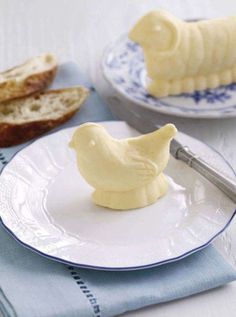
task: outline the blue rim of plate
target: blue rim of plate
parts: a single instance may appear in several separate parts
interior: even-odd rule
[[[210,119],[232,118],[236,116],[236,102],[223,107],[214,108],[214,103],[219,103],[223,104],[232,98],[236,98],[236,93],[233,97],[231,93],[236,92],[236,83],[220,87],[213,89],[209,89],[201,91],[197,91],[191,94],[182,94],[179,96],[173,96],[166,98],[156,98],[150,95],[146,90],[144,86],[141,82],[140,76],[144,69],[144,65],[138,68],[133,70],[131,66],[124,67],[128,68],[129,77],[132,84],[129,83],[125,89],[125,79],[121,75],[117,73],[117,78],[113,78],[112,74],[116,73],[117,65],[113,67],[111,64],[110,57],[114,55],[115,63],[120,67],[128,64],[123,55],[128,52],[127,56],[134,53],[135,59],[138,55],[138,63],[144,64],[143,57],[141,61],[139,54],[135,51],[141,50],[138,44],[135,43],[128,39],[127,34],[122,34],[118,39],[107,46],[104,51],[102,59],[102,69],[105,78],[112,87],[120,94],[130,101],[143,107],[164,114],[180,117]],[[181,104],[175,105],[174,103],[168,102],[168,99],[179,98],[185,98],[187,104],[190,99],[199,99],[197,103],[202,99],[207,99],[208,97],[210,101],[205,101],[210,105],[200,108],[194,107],[182,107],[183,101],[179,100]],[[127,47],[123,49],[123,51],[119,56],[115,55],[115,48],[122,45]],[[133,64],[137,65],[137,59]],[[139,78],[137,81],[134,77]]]
[[[211,244],[229,225],[235,216],[236,214],[236,208],[228,221],[224,227],[208,241],[200,246],[182,254],[182,255],[165,260],[145,265],[140,266],[124,267],[106,267],[90,265],[73,262],[61,259],[61,258],[49,255],[39,250],[20,240],[15,234],[4,222],[0,216],[0,224],[19,244],[28,249],[46,258],[63,264],[70,265],[75,267],[89,269],[107,271],[132,271],[136,270],[147,269],[174,262],[182,259],[194,253],[203,249]],[[222,154],[212,147],[196,138],[195,139],[199,142],[205,145],[221,157],[221,158],[232,171],[236,178],[236,172],[228,161],[224,157]],[[47,137],[49,135],[44,135],[34,140],[29,144],[16,152],[14,154],[8,163],[4,166],[0,172],[0,177],[7,166],[15,157],[18,154],[26,148],[36,142],[40,139]],[[79,126],[76,125],[62,130],[73,128]],[[59,133],[61,130],[58,131],[50,134]],[[111,122],[118,122],[116,121],[108,121]]]

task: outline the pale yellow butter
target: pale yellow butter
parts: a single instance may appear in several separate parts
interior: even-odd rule
[[[165,11],[152,11],[140,19],[129,34],[129,38],[140,45],[143,50],[147,71],[150,81],[147,86],[149,93],[157,97],[161,97],[200,90],[208,88],[214,88],[220,85],[229,84],[236,81],[236,17],[228,17],[220,19],[204,20],[196,22],[187,22],[180,19]]]
[[[95,123],[87,123],[82,125],[75,131],[69,146],[76,150],[78,168],[81,174],[85,179],[95,190],[92,197],[95,204],[114,209],[119,209],[121,210],[139,208],[153,203],[166,193],[168,186],[167,181],[163,173],[169,159],[169,145],[177,130],[174,125],[168,124],[155,132],[133,138],[118,140],[109,135],[103,126]]]

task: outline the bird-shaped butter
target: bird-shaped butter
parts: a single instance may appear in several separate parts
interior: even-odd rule
[[[217,86],[229,84],[236,81],[236,17],[228,17],[219,19],[205,20],[194,22],[187,22],[180,19],[165,11],[153,11],[141,18],[129,33],[129,38],[140,45],[143,49],[147,72],[150,81],[147,85],[147,89],[149,93],[157,97],[161,97],[183,93],[189,93],[198,90],[203,90],[207,88],[216,88]]]
[[[166,193],[168,186],[167,181],[163,173],[169,159],[169,145],[177,130],[174,125],[168,124],[154,132],[136,137],[119,140],[112,137],[101,124],[87,123],[80,126],[74,133],[71,141],[69,145],[76,151],[78,168],[81,174],[84,178],[95,190],[92,197],[95,204],[113,209],[117,209],[121,210],[139,208],[153,203],[160,197]]]

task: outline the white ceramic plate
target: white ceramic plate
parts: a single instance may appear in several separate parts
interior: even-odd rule
[[[146,73],[142,50],[140,46],[131,41],[124,35],[108,47],[104,54],[103,63],[103,71],[106,78],[116,91],[117,91],[133,102],[141,106],[166,114],[184,117],[201,118],[211,118],[236,117],[236,83],[214,89],[210,89],[203,91],[197,91],[193,93],[159,99],[151,96],[147,91],[145,87],[147,78]]]
[[[183,163],[171,158],[166,173],[169,179],[170,187],[167,195],[154,204],[142,209],[127,211],[114,211],[95,206],[91,200],[92,189],[83,179],[76,168],[75,154],[67,145],[75,128],[69,128],[39,139],[18,153],[4,169],[0,178],[0,213],[4,226],[22,243],[33,250],[53,259],[83,267],[112,270],[127,270],[150,267],[179,259],[208,245],[230,222],[235,212],[235,205],[223,194],[216,188]],[[196,140],[181,134],[179,139],[209,160],[230,175],[234,176],[233,171],[220,155],[206,145]],[[103,124],[113,136],[120,138],[134,136],[138,133],[123,122],[107,122]]]

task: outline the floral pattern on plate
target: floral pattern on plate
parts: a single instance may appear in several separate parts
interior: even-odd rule
[[[213,118],[232,117],[236,116],[236,83],[212,89],[208,89],[203,91],[196,91],[192,93],[187,93],[176,96],[172,96],[164,98],[156,98],[152,96],[147,92],[146,88],[147,77],[143,55],[141,47],[128,39],[125,34],[114,43],[109,46],[105,52],[103,60],[103,71],[105,76],[110,83],[117,91],[130,100],[135,103],[162,113],[177,116],[199,118]]]

